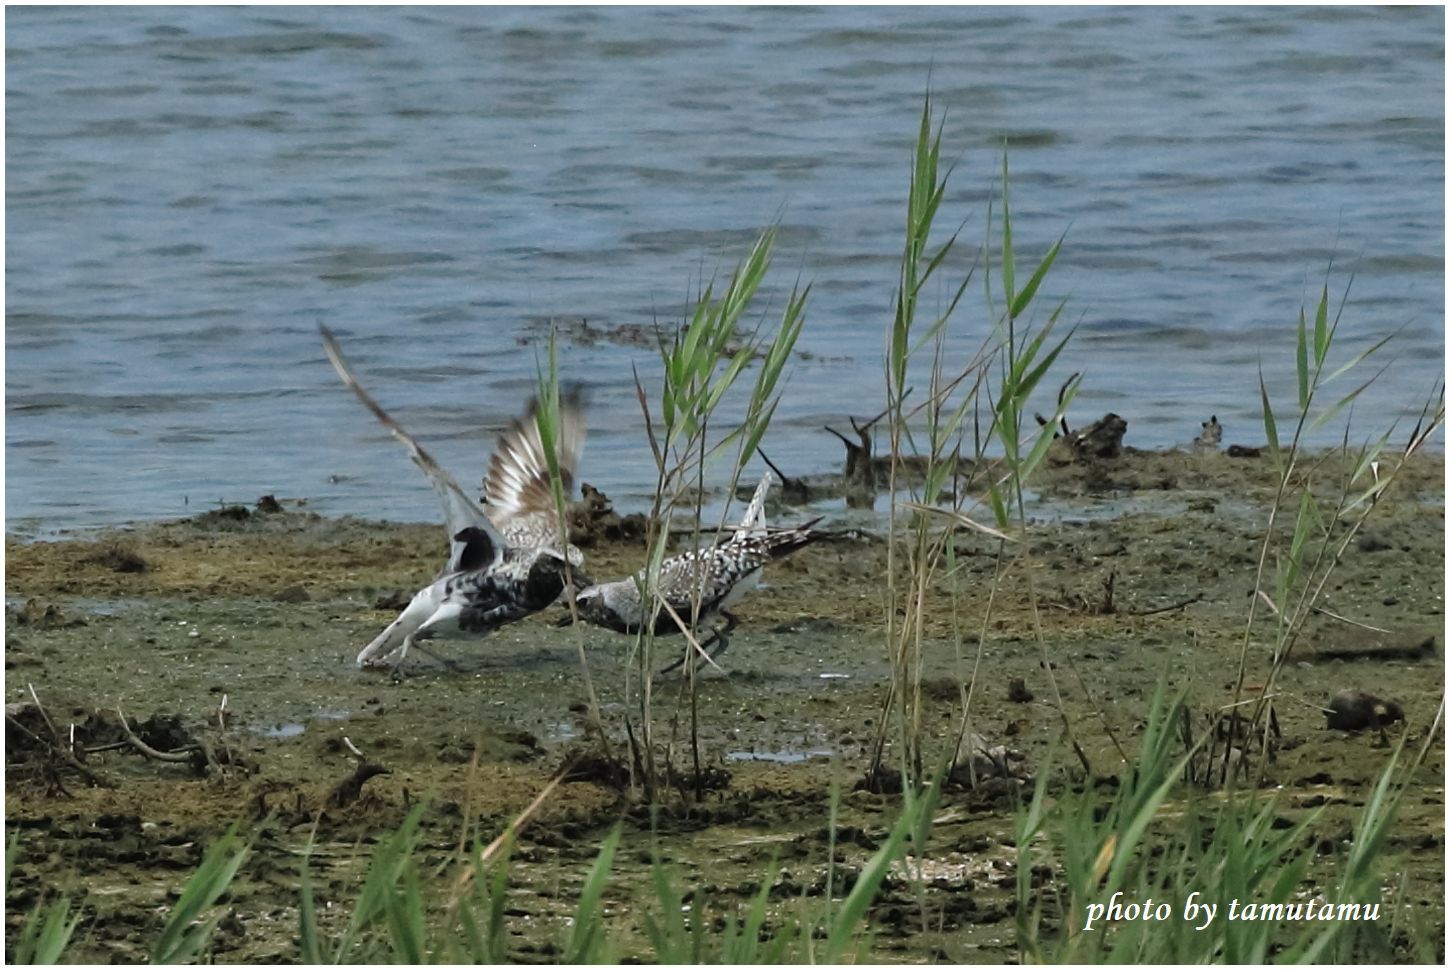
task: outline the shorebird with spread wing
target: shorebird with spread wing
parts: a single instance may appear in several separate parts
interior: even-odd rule
[[[539,427],[537,399],[531,400],[526,414],[500,436],[485,481],[485,508],[475,503],[450,474],[367,393],[354,376],[329,329],[321,328],[326,354],[343,381],[388,430],[405,445],[441,500],[450,547],[447,560],[431,583],[416,593],[401,614],[357,655],[357,664],[365,667],[390,666],[396,671],[415,642],[435,636],[482,635],[550,606],[570,582],[584,584],[582,553],[563,539],[554,505],[547,454]],[[561,395],[557,439],[558,469],[567,496],[586,436],[581,393],[575,388]]]

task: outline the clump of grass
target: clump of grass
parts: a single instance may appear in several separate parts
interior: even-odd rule
[[[172,907],[165,924],[150,948],[151,962],[165,964],[190,962],[202,955],[221,916],[216,907],[248,855],[249,847],[237,836],[238,825],[234,825],[207,849],[199,866],[188,879]],[[28,915],[14,941],[13,961],[18,964],[52,964],[61,962],[84,916],[80,910],[72,912],[72,901],[66,896],[59,896],[49,902],[37,904]],[[19,841],[12,833],[7,846],[5,861],[5,881],[8,886]]]
[[[1061,238],[1051,246],[1025,282],[1018,288],[1004,157],[1000,280],[1007,298],[983,342],[961,365],[947,366],[948,326],[976,272],[975,262],[959,282],[947,285],[938,311],[927,322],[919,322],[929,285],[936,283],[958,240],[956,233],[937,246],[931,240],[950,172],[941,166],[941,122],[933,135],[931,99],[925,101],[914,150],[899,284],[885,355],[890,453],[890,529],[883,624],[891,677],[873,744],[868,779],[881,785],[886,741],[893,728],[901,750],[903,783],[918,784],[926,777],[921,694],[925,619],[940,606],[931,600],[933,587],[945,578],[949,583],[964,714],[957,747],[970,731],[971,702],[996,592],[1009,570],[1022,563],[1022,553],[1007,557],[1008,544],[1017,545],[1027,526],[1023,487],[1051,444],[1050,429],[1031,437],[1022,426],[1028,400],[1065,348],[1070,334],[1049,344],[1063,307],[1059,305],[1041,326],[1029,332],[1023,324],[1061,248]],[[961,604],[956,537],[967,530],[998,540],[997,564],[970,677],[963,670]],[[925,399],[908,407],[911,376],[926,361]],[[899,491],[908,459],[921,477],[904,501]],[[1077,388],[1073,380],[1060,397],[1052,424],[1064,413]],[[1003,457],[989,463],[984,457],[991,440],[1001,446]],[[1069,738],[1072,730],[1053,680],[1053,694]],[[974,512],[983,490],[993,523]],[[983,284],[988,304],[992,302],[990,261]],[[971,458],[963,461],[967,432],[972,432]],[[985,434],[980,424],[983,409],[989,416]],[[963,480],[964,466],[974,471]]]
[[[28,915],[13,943],[13,963],[18,964],[53,964],[59,962],[72,937],[81,918],[80,913],[72,914],[69,896],[61,895],[48,901],[38,900]],[[18,833],[12,832],[8,838],[5,855],[5,882],[8,888],[14,862],[20,843]]]
[[[657,474],[655,498],[648,521],[646,565],[640,591],[642,602],[649,605],[648,621],[638,636],[627,669],[625,692],[634,707],[624,726],[631,743],[630,775],[653,801],[660,793],[662,775],[668,773],[674,760],[667,749],[665,773],[658,763],[653,674],[656,664],[653,627],[664,602],[658,593],[659,571],[667,552],[673,518],[682,511],[690,515],[695,545],[700,543],[707,466],[733,445],[726,502],[718,528],[723,530],[741,472],[759,446],[780,399],[776,390],[802,327],[809,286],[791,290],[778,325],[772,333],[763,333],[763,321],[742,341],[743,323],[767,274],[776,231],[765,230],[718,294],[712,282],[699,298],[688,323],[658,343],[664,379],[657,411],[653,410],[637,372],[636,389]],[[540,365],[538,422],[550,472],[561,532],[567,536],[566,498],[560,477],[557,455],[559,383],[555,338],[551,333],[546,366]],[[726,400],[751,363],[759,361],[742,413],[722,435],[715,428]],[[702,778],[692,653],[685,693],[690,713],[689,740],[697,788]],[[581,637],[576,640],[590,698],[591,715],[608,757],[612,758]],[[690,616],[698,616],[705,575],[701,574]],[[684,633],[692,651],[699,651],[699,638],[693,627]],[[578,617],[571,584],[567,603],[576,622]]]
[[[579,625],[576,598],[578,587],[572,564],[568,562],[569,537],[568,490],[561,471],[560,452],[561,422],[560,381],[557,350],[557,332],[551,328],[548,341],[546,363],[538,365],[536,398],[538,403],[535,419],[548,468],[558,532],[562,539],[560,552],[565,555],[565,595],[574,631],[574,640],[589,702],[589,719],[606,759],[613,760],[608,733],[605,729],[596,689],[584,647],[583,628]]]
[[[1434,388],[1421,407],[1419,417],[1397,456],[1386,450],[1395,428],[1351,449],[1349,424],[1346,420],[1339,453],[1350,469],[1337,483],[1318,470],[1318,462],[1305,463],[1304,439],[1343,412],[1383,371],[1375,374],[1322,407],[1319,402],[1331,382],[1352,372],[1391,340],[1391,333],[1331,370],[1330,360],[1349,292],[1348,285],[1331,322],[1328,284],[1326,280],[1314,311],[1312,329],[1302,308],[1297,321],[1295,347],[1297,390],[1292,433],[1286,443],[1280,441],[1280,425],[1261,371],[1259,381],[1267,449],[1277,471],[1277,481],[1257,559],[1253,595],[1247,612],[1230,717],[1233,737],[1258,737],[1259,768],[1262,772],[1271,743],[1270,714],[1274,692],[1310,616],[1320,608],[1331,576],[1356,536],[1407,463],[1445,423],[1444,385]],[[1240,723],[1240,707],[1250,666],[1260,658],[1252,651],[1260,608],[1268,609],[1275,619],[1264,686],[1244,724]],[[1292,513],[1292,531],[1286,544],[1279,528],[1281,520]]]
[[[765,230],[717,296],[714,283],[706,287],[686,325],[658,344],[664,379],[657,413],[636,373],[636,389],[657,474],[655,496],[647,539],[648,554],[640,594],[649,607],[649,621],[639,634],[632,654],[626,690],[635,700],[640,736],[633,763],[641,769],[643,787],[651,799],[661,790],[661,771],[657,761],[653,674],[657,664],[653,627],[664,602],[658,592],[659,572],[666,555],[673,518],[682,511],[690,517],[694,542],[700,545],[706,467],[721,454],[730,454],[729,479],[718,529],[724,529],[742,470],[758,448],[779,402],[777,388],[802,327],[810,286],[793,288],[787,298],[775,330],[765,334],[762,320],[742,342],[740,338],[744,321],[768,272],[776,230]],[[689,710],[689,743],[697,789],[702,779],[694,672],[699,637],[691,628],[684,633],[691,650],[683,695]],[[759,361],[739,422],[720,434],[721,412],[728,395],[751,363]],[[691,617],[699,616],[705,574],[694,592]]]
[[[396,830],[380,839],[372,851],[362,883],[331,931],[321,923],[305,857],[299,892],[296,960],[310,964],[358,964],[501,963],[511,960],[510,942],[517,935],[509,903],[511,851],[519,832],[560,783],[562,775],[549,784],[490,844],[461,848],[441,864],[423,863],[422,824],[428,805],[416,805]],[[937,785],[906,795],[888,836],[861,868],[845,898],[835,899],[829,884],[823,898],[773,903],[774,866],[764,873],[757,892],[746,905],[711,898],[703,889],[683,893],[656,850],[651,867],[653,897],[638,901],[646,958],[661,963],[833,963],[865,955],[870,909],[891,866],[908,851],[922,852],[937,803]],[[208,941],[220,914],[217,907],[250,851],[234,826],[207,850],[199,868],[190,876],[150,951],[153,963],[176,963],[208,959]],[[554,940],[540,939],[535,929],[525,934],[534,944],[550,945],[564,963],[616,963],[628,941],[605,916],[604,900],[613,894],[614,862],[626,836],[622,822],[603,836],[594,862],[578,890],[571,919]],[[61,961],[82,917],[65,897],[34,908],[14,943],[14,962],[52,963]],[[18,842],[12,837],[6,856],[7,885]],[[836,866],[834,842],[828,849],[828,865]],[[834,820],[837,798],[833,792],[831,811]]]
[[[1017,814],[1017,944],[1025,962],[1170,964],[1353,961],[1394,959],[1404,894],[1384,903],[1379,857],[1402,800],[1438,733],[1438,718],[1411,764],[1401,767],[1402,744],[1387,761],[1355,827],[1351,850],[1334,875],[1309,878],[1318,840],[1308,836],[1324,809],[1315,810],[1294,824],[1284,825],[1278,793],[1242,789],[1213,798],[1179,782],[1192,752],[1181,754],[1175,742],[1174,725],[1184,712],[1185,694],[1171,695],[1161,682],[1153,698],[1137,758],[1111,797],[1104,799],[1092,788],[1048,798],[1049,770],[1039,773],[1035,794]],[[1164,920],[1122,919],[1107,915],[1115,898],[1121,904],[1168,906]],[[1306,917],[1310,901],[1345,917],[1327,921]],[[1418,929],[1411,940],[1418,953],[1434,947],[1429,935]],[[1244,919],[1243,906],[1251,903],[1268,918]],[[1190,901],[1196,918],[1187,918]]]
[[[165,927],[152,949],[152,962],[164,964],[183,963],[195,959],[203,952],[221,914],[214,912],[215,905],[226,891],[248,854],[250,848],[239,838],[236,824],[207,849],[200,865],[188,880],[172,910]]]

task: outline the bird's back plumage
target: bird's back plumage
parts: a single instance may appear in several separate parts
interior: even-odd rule
[[[656,588],[660,597],[689,625],[697,625],[716,613],[727,609],[757,584],[761,570],[767,563],[796,551],[820,536],[813,529],[819,518],[796,528],[770,530],[765,521],[764,504],[771,482],[770,472],[765,473],[731,540],[671,557],[661,562]],[[642,570],[634,576],[584,589],[578,596],[581,613],[588,621],[622,632],[635,632],[646,623],[653,610],[641,599],[640,590],[646,586],[647,570]],[[655,618],[656,633],[674,633],[680,629],[668,610],[661,610]]]

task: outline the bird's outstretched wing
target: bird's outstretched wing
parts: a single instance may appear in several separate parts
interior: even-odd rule
[[[450,474],[394,419],[383,409],[359,383],[349,367],[331,331],[320,324],[320,331],[327,356],[344,383],[393,435],[407,447],[413,460],[428,478],[443,507],[445,523],[450,542],[450,555],[442,573],[454,572],[460,569],[478,569],[497,564],[503,556],[507,546],[490,520]]]
[[[524,416],[513,421],[509,429],[499,436],[484,482],[484,495],[491,518],[506,535],[517,534],[513,541],[518,544],[557,548],[561,544],[551,486],[548,459],[538,423],[539,401],[533,397]],[[566,389],[560,398],[557,451],[561,481],[566,497],[572,493],[573,482],[586,435],[582,390],[576,386]]]

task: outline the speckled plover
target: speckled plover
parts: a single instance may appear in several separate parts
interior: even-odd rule
[[[418,591],[400,615],[357,655],[358,666],[390,666],[396,671],[416,641],[435,636],[481,635],[550,606],[565,588],[567,572],[578,585],[587,582],[580,571],[584,558],[573,545],[564,550],[549,484],[549,473],[537,422],[537,401],[531,401],[526,416],[501,435],[485,483],[486,509],[479,507],[445,469],[363,389],[347,365],[330,330],[320,328],[327,355],[343,381],[390,432],[406,446],[440,498],[450,543],[449,557],[431,584]],[[580,394],[577,390],[561,395],[558,464],[566,490],[570,487],[586,433]]]
[[[728,648],[728,636],[738,620],[729,610],[747,592],[757,586],[764,565],[808,545],[821,535],[813,529],[819,518],[798,527],[783,529],[767,529],[763,505],[771,483],[771,473],[765,472],[737,529],[730,540],[668,558],[661,563],[658,578],[660,597],[694,630],[717,614],[724,617],[728,624],[709,638],[718,642],[714,657]],[[642,600],[640,589],[645,582],[646,570],[634,576],[585,588],[575,597],[581,619],[621,633],[638,633],[654,610]],[[679,633],[681,628],[669,611],[661,608],[655,617],[654,631],[657,635]]]

